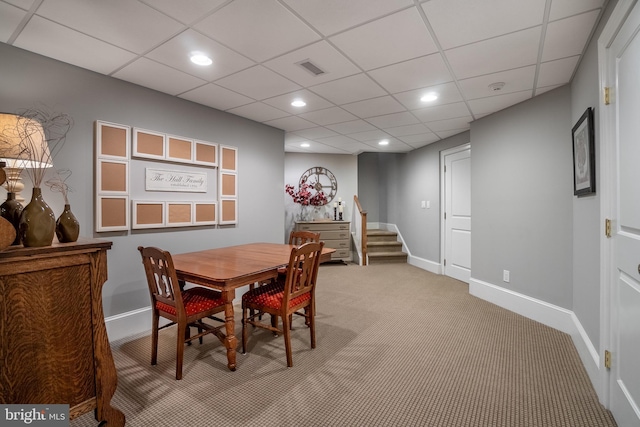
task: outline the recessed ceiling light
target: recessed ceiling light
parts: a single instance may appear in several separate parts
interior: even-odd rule
[[[306,148],[310,147],[310,144],[306,142],[303,143],[302,142],[300,146],[304,148]]]
[[[204,66],[211,65],[213,61],[212,60],[211,58],[204,54],[195,52],[191,54],[190,59],[193,63],[199,65]]]
[[[423,102],[431,102],[437,100],[438,98],[437,94],[432,92],[433,93],[424,94],[426,95],[422,96],[420,100]]]
[[[488,86],[491,91],[500,91],[504,88],[505,84],[505,82],[496,82],[489,85]]]
[[[291,104],[292,106],[297,107],[302,107],[306,106],[306,102],[300,99],[295,99]]]
[[[382,140],[377,144],[382,145],[388,145],[389,143],[389,141],[385,139],[386,140]]]

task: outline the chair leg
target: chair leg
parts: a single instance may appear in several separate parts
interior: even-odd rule
[[[157,365],[158,341],[158,330],[159,316],[154,312],[152,319],[152,344],[151,361],[151,365]]]
[[[293,363],[292,362],[291,336],[290,329],[290,322],[283,319],[283,332],[285,343],[287,362],[287,367],[292,367]]]
[[[308,324],[310,331],[311,348],[313,349],[316,348],[316,343],[315,322],[315,311],[312,306],[309,309],[308,316],[306,316],[306,321],[308,321]]]
[[[242,354],[246,354],[246,346],[248,330],[247,325],[247,309],[244,307],[242,307]]]
[[[182,371],[184,352],[184,346],[185,342],[184,339],[188,326],[179,322],[178,323],[178,329],[176,335],[177,340],[176,361],[176,380],[182,380]]]

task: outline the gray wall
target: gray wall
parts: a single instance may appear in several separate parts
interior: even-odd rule
[[[56,169],[69,169],[73,171],[69,183],[74,190],[70,195],[72,210],[80,222],[81,236],[104,238],[114,243],[108,254],[109,279],[104,289],[105,316],[109,316],[149,306],[149,298],[137,249],[138,245],[156,245],[176,253],[256,241],[282,242],[284,207],[283,199],[284,141],[283,131],[258,123],[56,61],[0,43],[0,112],[12,112],[42,103],[72,117],[75,123],[61,152],[53,159]],[[235,146],[239,148],[239,221],[236,226],[184,228],[94,234],[93,229],[94,207],[93,160],[94,156],[93,127],[96,119]],[[63,210],[63,200],[59,193],[49,193],[43,188],[45,199],[57,215]],[[28,200],[31,194],[31,184],[25,179],[26,188],[23,196]],[[5,197],[2,189],[0,197]]]
[[[515,291],[567,309],[572,309],[573,214],[572,151],[570,132],[570,87],[565,86],[474,122],[471,127],[472,233],[471,274],[473,278]],[[510,283],[503,283],[502,274],[505,269],[510,271]]]
[[[301,175],[309,168],[319,166],[326,168],[334,174],[338,185],[336,196],[329,206],[319,208],[318,212],[321,217],[326,213],[333,219],[333,202],[337,202],[341,196],[343,204],[343,220],[351,221],[354,208],[353,196],[358,192],[358,158],[352,155],[326,154],[285,153],[285,184],[290,184],[297,188]],[[300,205],[293,202],[291,197],[282,188],[285,207],[285,228],[284,241],[288,241],[289,232],[294,228],[296,217],[300,211]]]
[[[610,0],[599,26],[583,58],[571,84],[571,126],[573,126],[588,107],[594,108],[594,114],[596,154],[596,193],[587,197],[573,198],[573,310],[596,349],[600,349],[600,255],[599,251],[602,222],[600,218],[600,174],[601,168],[599,154],[599,117],[602,106],[599,102],[599,87],[597,39],[618,1]]]
[[[436,263],[440,263],[440,151],[469,143],[470,135],[467,131],[442,141],[428,145],[405,154],[377,153],[364,153],[358,156],[359,182],[359,198],[368,215],[368,222],[377,222],[397,225],[412,256],[428,260]],[[421,209],[421,201],[430,201],[430,209]]]

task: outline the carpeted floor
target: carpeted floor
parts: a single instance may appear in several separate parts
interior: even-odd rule
[[[146,336],[112,346],[120,383],[112,403],[124,412],[130,427],[271,426],[454,426],[546,426],[616,426],[612,415],[600,405],[569,336],[469,295],[467,284],[401,263],[363,267],[352,265],[322,265],[317,290],[317,349],[310,350],[308,330],[300,317],[294,317],[293,346],[293,368],[287,368],[282,337],[273,337],[269,331],[255,330],[251,336],[247,355],[238,354],[238,371],[230,372],[226,366],[226,353],[215,337],[207,336],[203,345],[195,344],[185,349],[184,380],[175,381],[175,327],[161,330],[158,366],[150,366],[150,336]],[[97,425],[91,412],[70,422],[72,427]],[[236,311],[236,334],[241,335],[241,310]]]

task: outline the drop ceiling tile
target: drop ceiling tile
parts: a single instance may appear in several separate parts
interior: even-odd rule
[[[378,140],[374,140],[363,142],[365,144],[369,147],[384,152],[400,152],[409,151],[413,148],[401,140],[394,138],[386,138],[388,144],[384,145],[380,145]]]
[[[259,122],[264,122],[288,116],[290,114],[273,107],[260,102],[254,102],[254,103],[227,110],[230,113],[247,118]]]
[[[361,143],[353,139],[343,135],[336,136],[325,138],[320,138],[316,139],[316,142],[335,147],[343,148],[351,146],[352,147],[356,146],[361,148]]]
[[[430,132],[422,134],[414,135],[409,135],[398,138],[404,142],[411,145],[416,144],[423,143],[428,144],[436,141],[440,139],[435,133]]]
[[[310,142],[311,146],[305,151],[299,151],[302,152],[307,152],[317,154],[352,154],[353,152],[344,149],[338,148],[316,142],[312,141]]]
[[[606,0],[552,0],[549,18],[549,20],[552,21],[588,11],[594,9],[602,7]]]
[[[195,77],[145,58],[140,58],[113,74],[113,77],[133,83],[162,92],[173,95],[177,95],[192,90],[197,87],[206,84],[206,82]]]
[[[445,52],[454,73],[458,79],[463,79],[531,65],[537,62],[540,38],[541,27],[535,27],[526,30],[449,50]]]
[[[526,91],[518,92],[471,100],[469,102],[469,106],[473,114],[486,114],[495,112],[514,105],[531,98],[532,96],[532,90],[528,90]]]
[[[276,128],[282,129],[288,132],[292,132],[310,128],[316,127],[317,125],[313,123],[296,116],[289,116],[278,119],[267,121],[263,123]],[[298,137],[302,140],[304,138]]]
[[[306,0],[284,0],[285,3],[299,14],[304,19],[320,31],[325,35],[330,35],[388,14],[413,5],[413,0],[324,0],[319,2]]]
[[[349,60],[331,45],[325,41],[318,42],[264,63],[263,65],[303,86],[310,86],[341,78],[347,76],[357,74],[360,70]],[[325,72],[324,74],[316,75],[298,64],[308,61]]]
[[[385,67],[370,71],[369,75],[375,80],[384,88],[391,93],[395,93],[432,86],[452,81],[453,79],[448,70],[440,54],[433,54]]]
[[[542,87],[565,84],[569,82],[578,63],[579,56],[576,56],[543,63],[540,66],[537,83],[537,87]]]
[[[486,0],[480,1],[458,0],[432,0],[422,4],[426,16],[434,30],[443,49],[448,49],[499,36],[542,24],[545,10],[545,0],[530,0],[524,1],[502,0]]]
[[[394,98],[401,102],[404,106],[410,110],[422,108],[435,105],[440,105],[463,101],[462,97],[455,83],[452,82],[434,86],[393,94]],[[431,93],[438,95],[438,100],[427,102],[421,101],[421,97]]]
[[[207,84],[182,94],[181,93],[180,97],[197,103],[221,110],[226,110],[254,102],[253,99],[244,96],[214,84]]]
[[[144,56],[156,61],[209,81],[214,80],[255,65],[255,63],[201,34],[193,30],[186,30]],[[210,66],[199,66],[190,61],[191,52],[200,52],[206,54],[214,61]]]
[[[63,0],[45,0],[37,11],[38,15],[63,25],[121,48],[140,54],[145,52],[184,29],[185,27],[177,21],[138,1],[122,0],[97,1]]]
[[[547,27],[542,57],[542,62],[548,61],[581,54],[583,51],[589,39],[590,34],[599,15],[599,10],[590,12],[557,21],[549,23]]]
[[[224,4],[228,0],[190,0],[186,2],[178,2],[174,0],[139,0],[144,3],[185,24],[189,24]]]
[[[553,86],[538,87],[535,91],[536,96],[552,90],[562,86],[564,85],[551,85]]]
[[[405,108],[397,101],[390,96],[385,96],[377,98],[343,105],[342,107],[353,114],[361,118],[365,118],[405,111]]]
[[[389,134],[381,130],[377,129],[371,131],[361,132],[349,135],[349,137],[361,142],[372,141],[378,141],[384,139],[388,139],[392,137]]]
[[[420,148],[431,144],[441,139],[442,138],[435,136],[438,138],[432,141],[427,141],[415,143],[409,144],[415,149]]]
[[[0,42],[6,43],[13,34],[13,33],[18,27],[22,20],[26,15],[25,11],[19,8],[0,2]]]
[[[315,128],[303,129],[305,130],[296,131],[295,134],[306,138],[312,140],[320,138],[331,137],[339,134],[327,128],[321,127],[313,127]]]
[[[445,120],[441,120],[429,122],[426,123],[426,126],[434,132],[440,132],[449,130],[462,129],[469,129],[471,121],[473,121],[473,116],[467,116],[463,117]]]
[[[306,25],[292,13],[275,0],[235,0],[196,24],[194,28],[257,62],[262,62],[320,39],[319,35]]]
[[[462,80],[458,82],[465,99],[473,99],[533,89],[536,68],[535,64],[527,67],[523,67],[515,69]],[[498,92],[492,90],[488,85],[499,82],[505,83],[504,87]]]
[[[305,89],[300,90],[264,100],[264,102],[275,107],[293,114],[299,114],[331,107],[333,104],[313,93]],[[303,100],[306,104],[304,107],[295,107],[290,104],[297,99]]]
[[[262,66],[256,66],[239,72],[216,81],[215,83],[229,89],[258,100],[275,97],[282,94],[299,90],[300,86],[266,68]]]
[[[328,125],[326,127],[332,130],[341,134],[347,134],[345,135],[361,132],[368,131],[377,129],[373,125],[363,120],[356,120]]]
[[[411,135],[430,133],[430,130],[424,124],[418,123],[420,124],[416,124],[401,126],[384,128],[384,131],[395,137],[401,137]]]
[[[358,118],[350,113],[339,107],[332,107],[326,109],[309,112],[310,113],[299,114],[300,117],[322,126],[351,121],[352,121]]]
[[[367,121],[377,127],[382,128],[397,126],[414,124],[419,123],[419,120],[414,117],[411,113],[407,112],[401,112],[392,114],[373,117],[367,118]]]
[[[14,42],[14,46],[34,52],[45,56],[103,74],[109,74],[137,57],[132,53],[96,39],[82,34],[63,26],[37,16],[33,16]],[[156,81],[156,89],[163,90],[161,82]],[[146,86],[143,78],[137,80],[138,84]],[[189,89],[197,85],[192,82],[192,86],[187,85],[184,89]],[[73,45],[73,49],[68,48]]]
[[[338,105],[374,98],[386,95],[386,92],[375,82],[364,73],[361,73],[356,75],[328,82],[310,87],[309,89],[328,100]]]
[[[459,103],[449,104],[439,106],[429,107],[413,111],[414,115],[423,122],[429,122],[464,117],[471,115],[464,101]]]
[[[469,129],[460,129],[458,130],[451,130],[439,132],[436,133],[440,138],[445,139],[450,137],[467,131]]]
[[[4,0],[4,2],[20,8],[27,11],[30,10],[30,9],[36,0]]]
[[[404,10],[334,36],[329,40],[344,52],[362,68],[368,70],[427,55],[439,51],[427,29],[416,7]]]

